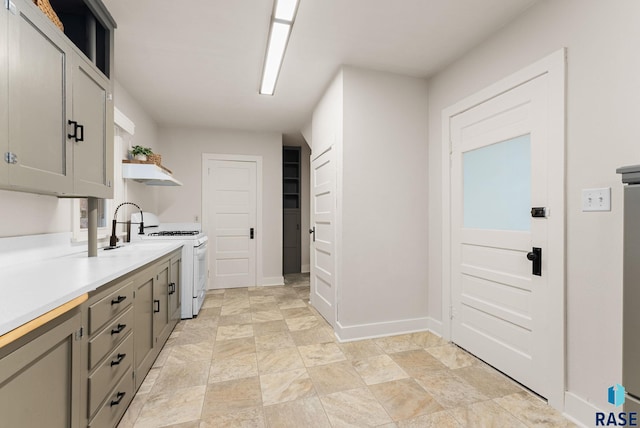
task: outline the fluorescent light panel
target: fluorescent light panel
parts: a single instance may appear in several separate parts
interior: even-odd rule
[[[288,24],[273,22],[271,28],[271,33],[269,39],[269,43],[265,62],[260,93],[267,95],[273,95],[280,68],[283,60],[284,54],[288,39],[291,26]]]
[[[271,21],[269,40],[264,65],[260,90],[259,94],[268,95],[273,95],[278,77],[280,71],[293,22],[297,10],[298,0],[276,0],[275,11]]]
[[[295,16],[298,0],[277,0],[274,16],[275,20],[283,20],[289,22],[293,22]]]

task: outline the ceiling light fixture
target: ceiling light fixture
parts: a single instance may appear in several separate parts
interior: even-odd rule
[[[269,38],[263,68],[261,84],[259,93],[263,95],[273,95],[275,90],[276,85],[291,31],[297,11],[299,0],[275,0],[274,11],[271,18]]]

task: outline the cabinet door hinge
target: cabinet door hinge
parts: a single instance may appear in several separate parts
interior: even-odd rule
[[[13,164],[17,164],[18,160],[18,156],[14,153],[10,152],[6,152],[4,155],[4,159],[6,163]]]
[[[111,180],[107,180],[107,187],[111,188],[112,186]]]
[[[84,335],[84,327],[80,327],[80,328],[75,334],[75,340],[77,341],[81,340]]]

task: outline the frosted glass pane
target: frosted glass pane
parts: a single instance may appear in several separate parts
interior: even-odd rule
[[[463,187],[464,197],[463,222],[465,228],[529,231],[531,219],[530,215],[531,201],[531,156],[530,135],[525,135],[516,138],[463,153]]]

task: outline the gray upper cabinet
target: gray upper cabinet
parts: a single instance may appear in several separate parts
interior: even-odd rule
[[[70,97],[71,91],[66,79],[71,73],[70,61],[71,51],[62,34],[48,22],[44,14],[32,4],[15,1],[15,13],[9,15],[9,151],[11,158],[9,164],[9,185],[20,190],[32,189],[47,193],[71,194],[73,189],[71,170],[72,148],[67,140],[66,121],[70,116],[71,103],[65,103]]]
[[[76,55],[73,70],[73,120],[79,124],[77,138],[72,138],[73,150],[74,194],[87,195],[105,198],[113,198],[113,192],[111,184],[113,180],[113,126],[106,126],[113,123],[113,108],[109,99],[110,95],[110,82],[78,55]]]
[[[8,147],[8,61],[0,61],[0,150],[4,149]],[[8,41],[8,10],[0,7],[0,58],[7,58]],[[8,186],[8,165],[4,160],[0,159],[0,186]],[[6,150],[2,152],[2,157],[3,155]]]
[[[59,16],[69,22],[68,36],[58,28],[29,0],[10,0],[9,11],[3,11],[3,18],[8,20],[8,33],[1,49],[8,49],[8,103],[5,107],[8,111],[8,139],[0,139],[0,143],[4,156],[4,164],[0,170],[0,185],[9,189],[66,196],[91,196],[105,198],[113,198],[113,115],[112,84],[108,77],[111,73],[113,50],[113,33],[114,23],[100,2],[89,0],[63,3],[83,7],[80,12],[62,9]],[[84,13],[81,26],[84,30],[83,46],[76,45],[78,13]],[[91,10],[98,11],[96,19]],[[87,43],[94,47],[88,50]],[[96,6],[90,10],[88,4]]]

